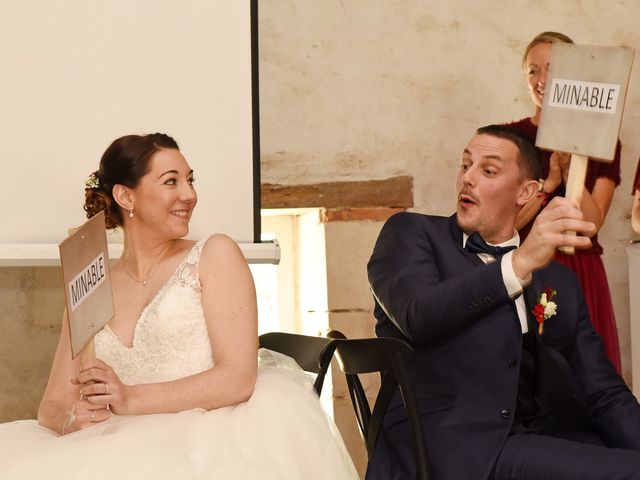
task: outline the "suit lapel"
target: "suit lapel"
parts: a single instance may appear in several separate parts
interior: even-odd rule
[[[529,331],[533,332],[535,336],[539,339],[538,327],[539,326],[533,314],[533,310],[538,301],[538,292],[541,291],[535,273],[532,276],[532,280],[531,284],[524,288],[523,292],[526,308],[527,320]]]
[[[537,386],[536,390],[540,402],[544,408],[548,408],[552,406],[556,406],[559,399],[557,398],[559,377],[558,379],[555,374],[558,368],[554,368],[554,361],[549,355],[539,333],[538,324],[533,313],[533,309],[538,302],[538,292],[542,292],[534,272],[531,284],[524,289],[524,294],[528,324],[529,330],[535,339],[536,379]]]
[[[566,376],[568,372],[564,372],[565,368],[556,360],[556,355],[561,355],[545,345],[538,329],[539,325],[533,314],[533,309],[538,302],[540,294],[545,290],[534,272],[532,283],[524,289],[525,300],[529,330],[533,335],[535,339],[536,377],[536,390],[539,403],[543,409],[553,409],[556,424],[559,428],[582,429],[582,411],[577,401],[576,396]],[[545,325],[545,333],[548,326]]]
[[[462,239],[458,248],[467,259],[475,264],[482,265],[484,264],[483,260],[475,253],[472,253],[462,247]]]

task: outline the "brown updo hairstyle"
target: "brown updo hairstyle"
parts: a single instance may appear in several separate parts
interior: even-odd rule
[[[89,187],[85,188],[85,198],[84,209],[89,219],[101,211],[105,212],[106,229],[112,229],[123,225],[123,215],[120,207],[114,199],[112,192],[114,185],[120,184],[130,188],[136,187],[142,177],[150,171],[150,159],[158,151],[164,148],[180,150],[177,143],[172,137],[162,133],[154,133],[146,135],[128,135],[118,138],[109,146],[101,157],[99,169],[95,175],[100,186],[93,188]]]
[[[547,31],[539,34],[534,37],[529,43],[525,49],[522,58],[522,65],[523,69],[526,69],[527,61],[527,56],[530,50],[535,46],[541,43],[569,43],[573,44],[575,42],[569,37],[561,33],[552,31]]]

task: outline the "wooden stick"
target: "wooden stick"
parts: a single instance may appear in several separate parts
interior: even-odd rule
[[[95,360],[96,357],[95,352],[94,338],[92,338],[83,349],[79,352],[81,366],[83,366],[90,361]]]
[[[566,192],[565,197],[573,202],[576,207],[580,208],[581,200],[583,194],[587,168],[588,164],[588,157],[583,155],[572,154],[568,177],[566,187]],[[558,249],[565,254],[573,255],[576,249],[572,246],[563,246]],[[576,235],[576,232],[567,231],[566,233],[570,235]]]
[[[81,368],[84,369],[86,364],[90,361],[95,360],[96,357],[95,352],[94,338],[92,337],[90,341],[87,344],[79,353]],[[96,383],[95,381],[91,380],[84,385],[90,385]]]

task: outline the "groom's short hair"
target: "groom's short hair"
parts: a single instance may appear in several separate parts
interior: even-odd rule
[[[483,134],[492,136],[510,141],[516,145],[519,153],[518,162],[523,178],[528,180],[532,179],[537,180],[541,178],[541,164],[538,150],[530,139],[524,134],[516,128],[505,125],[489,125],[477,129],[476,134]]]

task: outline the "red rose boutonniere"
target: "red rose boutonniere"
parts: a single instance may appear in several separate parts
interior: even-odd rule
[[[533,309],[532,312],[539,325],[539,334],[542,335],[544,330],[544,322],[556,314],[557,310],[557,305],[553,300],[557,294],[557,292],[551,288],[546,288],[539,298],[537,303]]]

